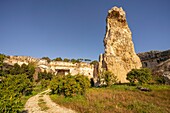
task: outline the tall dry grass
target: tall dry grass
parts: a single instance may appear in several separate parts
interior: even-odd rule
[[[170,111],[170,87],[168,86],[150,86],[151,89],[152,87],[152,92],[143,92],[138,90],[131,86],[122,86],[118,85],[120,86],[114,86],[111,88],[92,88],[88,90],[85,96],[76,96],[72,98],[64,98],[64,96],[51,95],[52,100],[58,104],[75,110],[78,112],[83,113],[113,113],[117,112],[122,113],[132,113],[136,112],[141,113],[169,113]],[[165,88],[160,88],[160,87],[164,87]]]

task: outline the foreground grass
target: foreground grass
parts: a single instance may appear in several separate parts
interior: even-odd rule
[[[170,86],[161,85],[161,86],[154,85],[150,86],[144,86],[152,89],[152,91],[150,92],[144,92],[137,90],[135,86],[117,85],[115,85],[110,88],[92,88],[88,90],[85,96],[77,96],[70,98],[64,98],[64,96],[52,95],[51,94],[51,99],[58,104],[74,110],[81,113],[112,113],[116,112],[123,113],[121,112],[130,113],[134,112],[143,113],[168,113],[170,110]]]

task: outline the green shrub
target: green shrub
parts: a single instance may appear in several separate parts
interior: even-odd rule
[[[107,86],[111,86],[113,84],[117,82],[117,78],[112,72],[106,71],[104,74],[105,77],[104,78],[105,81]]]
[[[135,84],[135,82],[139,83],[140,84],[145,84],[149,83],[149,82],[151,79],[151,70],[147,68],[143,68],[141,69],[133,69],[127,74],[127,78],[125,79],[130,80],[128,81],[132,84],[131,85]]]
[[[27,95],[31,93],[33,88],[33,86],[29,79],[28,79],[26,74],[20,74],[18,75],[8,75],[4,76],[1,82],[0,83],[0,112],[3,113],[14,113],[18,112],[22,109],[23,105],[21,101],[21,97],[24,95]]]
[[[164,76],[156,75],[151,77],[153,78],[153,79],[156,84],[166,84],[166,79],[168,79]]]
[[[3,74],[3,67],[4,63],[3,62],[6,56],[4,54],[0,54],[0,76],[4,75]]]
[[[25,74],[27,75],[27,79],[28,77],[32,82],[33,80],[33,75],[35,71],[35,67],[31,64],[25,65],[27,64],[22,64],[21,66],[16,63],[15,65],[14,63],[14,65],[10,71],[9,73],[12,75]]]
[[[1,89],[0,96],[0,112],[3,113],[18,113],[23,107],[23,105],[20,98],[21,98],[21,95],[13,91],[9,90],[2,91]]]
[[[31,93],[32,91],[33,85],[31,81],[30,83],[30,81],[25,74],[20,74],[18,75],[7,75],[6,78],[3,79],[0,85],[2,86],[2,91],[7,90],[13,91],[17,93],[17,92],[22,94],[23,95],[27,95]]]
[[[41,89],[47,88],[50,84],[50,80],[48,80],[42,79],[41,82]]]
[[[88,78],[82,75],[77,75],[73,76],[69,75],[65,76],[60,75],[60,76],[55,77],[51,80],[50,87],[52,91],[52,94],[56,94],[63,95],[66,97],[71,97],[77,94],[81,94],[81,95],[85,94],[86,89],[90,87],[90,82]]]
[[[43,79],[47,80],[51,80],[53,76],[53,74],[51,73],[49,73],[45,71],[43,72],[38,73],[38,77],[39,81]]]

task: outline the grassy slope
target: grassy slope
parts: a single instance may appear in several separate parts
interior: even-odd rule
[[[153,90],[150,92],[143,92],[136,89],[136,87],[132,86],[118,85],[116,85],[110,88],[92,88],[88,90],[85,96],[86,97],[80,96],[76,96],[72,98],[64,98],[63,96],[51,95],[52,100],[58,104],[75,110],[81,113],[112,113],[116,112],[123,113],[123,112],[128,113],[136,112],[141,113],[166,113],[170,112],[170,86],[146,86],[151,88]]]

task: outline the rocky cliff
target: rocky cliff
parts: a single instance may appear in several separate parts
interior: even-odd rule
[[[162,76],[165,78],[165,82],[166,84],[170,84],[170,59],[167,60],[162,62],[157,65],[152,69],[153,75]]]
[[[150,68],[152,71],[154,76],[164,76],[165,80],[166,80],[166,84],[170,84],[170,50],[165,50],[167,51],[152,51],[148,52],[138,53],[138,55],[140,58],[142,63],[142,67],[146,68]]]
[[[140,53],[136,54],[140,57],[142,63],[142,67],[146,68],[150,68],[153,69],[159,64],[169,59],[170,59],[170,50],[165,50],[167,51],[153,51]]]
[[[104,38],[104,42],[105,52],[103,55],[100,55],[99,71],[102,71],[103,69],[108,70],[114,73],[118,78],[119,82],[123,83],[126,82],[127,82],[126,77],[127,73],[132,69],[136,68],[140,68],[142,66],[139,58],[136,54],[134,48],[134,46],[132,40],[132,34],[128,26],[128,24],[126,20],[126,15],[122,8],[114,7],[108,11],[108,15],[106,19],[106,25],[107,23],[106,29],[106,33]]]

